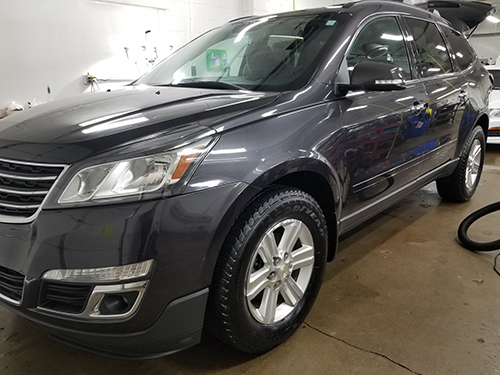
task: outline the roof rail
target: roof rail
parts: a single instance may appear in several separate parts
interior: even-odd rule
[[[230,20],[228,21],[229,23],[242,20],[245,19],[255,17],[252,15],[248,15],[246,16],[238,17]]]
[[[380,1],[397,2],[412,5],[415,3],[411,0],[361,0],[359,1],[366,2],[374,1],[378,2]]]

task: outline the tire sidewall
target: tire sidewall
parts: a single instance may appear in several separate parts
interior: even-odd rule
[[[311,309],[322,282],[326,265],[327,245],[327,236],[325,230],[326,226],[321,212],[314,201],[308,200],[302,196],[297,195],[273,202],[260,218],[254,222],[251,229],[241,243],[239,251],[240,256],[234,270],[237,276],[234,280],[233,290],[234,294],[231,299],[231,309],[234,313],[232,320],[237,335],[243,338],[250,345],[262,351],[266,351],[286,340],[298,327],[303,321]],[[255,320],[250,311],[245,293],[247,278],[253,257],[259,244],[266,232],[280,222],[287,219],[296,219],[302,221],[308,228],[313,238],[315,254],[313,271],[308,285],[302,298],[292,312],[280,321],[272,324],[263,324]]]
[[[479,126],[476,126],[472,131],[468,138],[466,147],[464,149],[461,159],[462,166],[460,176],[460,183],[464,198],[469,199],[473,196],[479,184],[482,172],[484,162],[485,150],[485,138],[483,129]],[[471,151],[472,146],[475,140],[479,140],[481,147],[481,154],[479,170],[476,180],[472,188],[469,189],[466,184],[467,166],[469,155]]]

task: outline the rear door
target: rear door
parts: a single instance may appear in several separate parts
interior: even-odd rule
[[[426,138],[425,143],[426,158],[423,166],[424,172],[428,172],[454,158],[456,152],[459,133],[468,98],[467,87],[468,83],[464,74],[456,68],[447,44],[440,31],[435,23],[416,18],[404,17],[411,36],[420,76],[424,84],[429,100],[425,115]]]

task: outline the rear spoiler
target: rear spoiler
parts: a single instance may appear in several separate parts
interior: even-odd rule
[[[488,17],[496,12],[496,6],[488,3],[475,1],[462,1],[430,0],[430,1],[415,4],[415,6],[425,9],[438,14],[450,22],[454,28],[463,33],[472,29],[468,36],[476,29],[478,25]]]

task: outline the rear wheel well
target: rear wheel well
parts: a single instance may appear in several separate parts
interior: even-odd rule
[[[332,195],[332,191],[328,182],[319,174],[312,172],[296,172],[280,178],[272,183],[275,185],[282,185],[297,188],[309,194],[317,201],[321,208],[326,219],[328,228],[328,261],[333,260],[337,249],[337,222],[335,210],[336,206]]]

